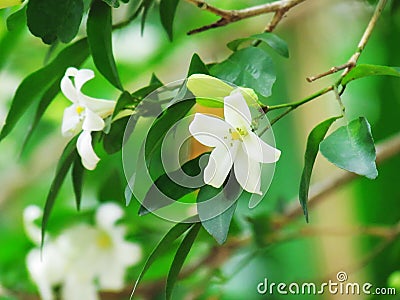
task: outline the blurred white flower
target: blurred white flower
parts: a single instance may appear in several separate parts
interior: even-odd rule
[[[97,99],[84,95],[81,91],[82,86],[88,81],[95,77],[92,70],[84,69],[78,70],[72,67],[67,69],[65,74],[61,81],[61,89],[63,93],[73,104],[65,109],[62,124],[62,134],[65,136],[72,136],[83,130],[77,141],[77,150],[82,159],[82,163],[85,168],[90,170],[94,170],[99,160],[100,160],[94,151],[92,145],[91,131],[102,131],[105,126],[104,118],[112,115],[116,102],[109,100]]]
[[[251,193],[262,194],[260,190],[261,172],[260,163],[274,163],[280,158],[280,151],[264,142],[252,131],[251,124],[252,119],[249,108],[240,90],[234,90],[230,95],[224,98],[224,120],[219,118],[199,113],[196,113],[194,119],[190,124],[189,129],[194,138],[204,145],[214,148],[210,156],[208,164],[204,171],[204,181],[205,183],[218,188],[223,184],[230,171],[233,166],[236,179],[243,189]]]
[[[42,254],[39,248],[32,249],[28,254],[26,260],[28,270],[31,277],[38,287],[42,300],[55,300],[53,289],[56,285],[61,287],[61,299],[66,300],[74,300],[78,299],[93,300],[98,299],[97,290],[117,291],[124,287],[124,279],[126,268],[133,265],[141,259],[141,248],[136,244],[125,240],[126,228],[122,225],[115,224],[123,215],[123,210],[115,204],[110,203],[101,205],[96,213],[96,225],[79,224],[67,229],[54,239],[50,237],[45,241]],[[29,238],[38,246],[40,241],[40,229],[33,222],[42,215],[41,210],[33,205],[25,208],[24,217],[25,230]]]

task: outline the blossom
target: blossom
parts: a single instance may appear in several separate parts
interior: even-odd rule
[[[230,171],[233,167],[235,177],[244,190],[253,193],[262,194],[260,190],[261,172],[260,163],[274,163],[280,158],[280,151],[264,142],[252,131],[251,124],[251,113],[245,99],[240,90],[233,90],[229,96],[224,97],[224,119],[200,113],[196,113],[194,119],[189,126],[189,130],[196,140],[206,146],[214,148],[211,153],[208,163],[204,171],[204,181],[205,183],[218,188],[223,184]]]
[[[110,203],[101,205],[96,213],[96,226],[85,224],[77,224],[65,230],[54,239],[50,237],[45,241],[41,255],[39,247],[32,249],[28,254],[26,260],[28,270],[31,277],[38,287],[42,300],[54,300],[53,287],[61,286],[61,299],[66,300],[84,299],[89,300],[98,300],[97,290],[105,290],[114,291],[121,290],[124,286],[124,279],[126,268],[138,262],[141,257],[141,248],[136,244],[125,240],[126,228],[122,225],[115,224],[123,215],[123,210],[115,204]],[[39,246],[40,236],[40,230],[33,222],[43,214],[38,207],[30,206],[25,209],[24,218],[25,229],[29,238]]]
[[[112,115],[116,102],[114,101],[93,98],[83,94],[81,91],[82,86],[88,81],[95,77],[92,70],[84,69],[78,70],[72,67],[67,69],[65,74],[61,81],[61,89],[63,93],[73,104],[64,110],[61,132],[65,136],[72,136],[83,130],[78,138],[77,145],[77,149],[82,161],[83,166],[89,170],[94,170],[99,160],[92,146],[92,140],[91,131],[100,131],[104,129],[105,123],[104,119]]]

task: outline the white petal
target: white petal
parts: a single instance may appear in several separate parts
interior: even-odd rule
[[[224,98],[224,115],[225,121],[229,123],[232,127],[237,128],[245,128],[250,131],[251,119],[251,114],[248,106],[243,96],[240,91],[235,91],[230,95]]]
[[[273,163],[277,161],[280,157],[281,151],[271,146],[266,143],[261,139],[253,132],[248,132],[250,133],[243,138],[243,146],[245,151],[249,157],[258,162],[267,163]]]
[[[40,245],[41,241],[41,229],[34,222],[42,216],[42,211],[38,206],[34,205],[30,205],[24,209],[23,215],[23,219],[24,227],[26,234],[30,239],[33,242],[37,245]]]
[[[76,300],[80,299],[91,300],[97,300],[99,299],[96,288],[94,284],[94,279],[86,280],[82,280],[79,276],[75,276],[71,275],[64,283],[62,287],[62,300]]]
[[[82,129],[86,131],[100,131],[104,129],[105,123],[103,119],[98,115],[89,109],[87,107],[85,110],[85,118],[82,125]]]
[[[261,169],[259,163],[247,156],[243,149],[238,149],[236,157],[234,164],[234,170],[235,176],[238,182],[242,187],[245,190],[251,193],[262,194],[260,190],[261,176]]]
[[[62,125],[61,130],[63,136],[72,136],[74,135],[81,130],[81,121],[79,115],[76,110],[76,106],[75,105],[71,105],[64,110]]]
[[[204,145],[211,147],[215,147],[220,144],[225,142],[228,137],[229,133],[229,129],[232,129],[232,127],[222,119],[199,113],[196,113],[193,121],[190,123],[189,128],[190,133],[192,134],[194,138]]]
[[[78,101],[78,94],[75,87],[74,87],[73,83],[67,74],[68,74],[68,69],[66,73],[66,74],[62,79],[60,84],[62,93],[71,101],[74,103],[77,103]]]
[[[124,212],[121,207],[113,203],[107,203],[102,205],[98,208],[98,209],[96,213],[96,223],[99,227],[106,228],[112,228],[116,221],[120,219],[121,219],[124,214]]]
[[[65,76],[70,77],[75,77],[77,75],[78,71],[79,70],[74,67],[69,67],[66,71]]]
[[[232,167],[233,162],[235,158],[237,146],[237,143],[234,143],[232,148],[228,148],[228,146],[224,145],[220,145],[215,148],[211,153],[210,158],[209,156],[209,161],[204,171],[204,182],[214,187],[219,188],[224,182]]]
[[[94,170],[96,167],[100,159],[96,154],[92,146],[92,141],[91,132],[89,131],[83,131],[78,138],[77,143],[77,148],[78,152],[81,157],[81,160],[84,167],[89,170]]]
[[[113,113],[116,103],[115,101],[110,100],[98,99],[87,96],[83,94],[82,93],[80,97],[81,101],[85,104],[83,105],[88,108],[98,115],[104,118],[111,115]]]
[[[77,91],[80,92],[82,87],[85,83],[93,78],[94,78],[94,73],[92,70],[88,69],[82,69],[77,72],[74,79],[75,85]]]

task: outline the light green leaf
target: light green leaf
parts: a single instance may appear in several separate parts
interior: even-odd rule
[[[169,38],[172,42],[173,36],[173,22],[175,17],[177,6],[179,2],[179,0],[161,0],[160,3],[160,14],[161,22],[168,35]]]
[[[84,5],[82,0],[29,0],[27,7],[27,24],[32,34],[42,39],[45,44],[52,44],[58,39],[62,42],[67,43],[71,41],[77,34],[83,15]]]
[[[178,238],[188,230],[195,224],[193,223],[184,222],[177,224],[168,231],[168,233],[164,236],[151,253],[147,259],[142,270],[141,271],[137,279],[130,298],[131,300],[139,283],[147,271],[157,258],[165,253],[169,250],[177,238]]]
[[[112,20],[111,7],[101,0],[93,0],[89,13],[87,23],[87,35],[94,63],[103,76],[114,86],[122,91],[124,90],[120,81],[116,65],[113,54],[112,45]]]
[[[244,42],[249,41],[260,41],[266,44],[274,50],[280,55],[284,57],[289,58],[289,52],[287,44],[285,41],[276,35],[272,33],[266,32],[262,33],[253,35],[249,37],[237,39],[232,41],[227,44],[228,48],[232,50],[233,51],[237,51],[239,46]]]
[[[310,133],[308,137],[306,149],[304,157],[304,164],[299,191],[299,198],[307,223],[308,221],[308,211],[307,206],[310,181],[313,168],[315,161],[319,148],[320,143],[324,138],[328,130],[333,123],[342,116],[330,118],[317,125]]]
[[[16,92],[12,101],[10,110],[6,118],[5,124],[0,134],[0,140],[6,137],[14,127],[18,121],[27,110],[31,104],[38,100],[53,86],[55,82],[60,81],[64,74],[66,69],[71,66],[78,67],[85,61],[88,55],[88,45],[86,39],[83,39],[63,49],[51,63],[39,70],[31,74],[22,81]]]
[[[48,221],[56,199],[59,191],[70,168],[77,157],[79,157],[76,149],[76,145],[77,137],[74,137],[68,144],[65,148],[59,160],[55,176],[51,185],[50,190],[47,196],[43,214],[41,232],[42,230],[42,245],[43,247],[44,238],[47,225]]]
[[[248,47],[235,52],[226,60],[213,66],[210,70],[211,75],[235,84],[239,86],[251,88],[256,92],[265,97],[270,96],[272,87],[275,82],[276,78],[272,60],[267,52],[255,47]]]
[[[182,268],[185,261],[188,255],[199,232],[201,225],[200,223],[196,223],[190,230],[182,241],[177,251],[175,256],[168,274],[166,286],[166,300],[170,300],[172,296],[173,289],[178,278],[179,273]]]
[[[360,64],[351,69],[349,73],[345,75],[341,82],[342,85],[347,85],[350,81],[370,76],[383,76],[381,75],[400,77],[400,68],[398,67],[393,67],[377,65],[361,64]]]
[[[375,179],[378,174],[375,162],[376,156],[376,152],[370,126],[368,122],[363,116],[350,122],[347,126],[343,126],[338,129],[321,142],[320,147],[321,153],[331,162],[340,168],[362,175],[370,179]]]

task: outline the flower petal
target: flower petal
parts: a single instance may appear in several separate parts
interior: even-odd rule
[[[242,187],[246,191],[251,193],[262,194],[260,190],[261,176],[261,169],[259,163],[247,156],[243,149],[238,149],[236,157],[234,164],[234,170],[235,176],[238,182]]]
[[[85,110],[85,118],[82,125],[82,129],[86,131],[101,131],[105,127],[105,123],[103,119],[98,115],[89,109],[87,107]]]
[[[83,131],[78,138],[77,143],[77,150],[80,156],[81,156],[81,160],[84,167],[89,170],[94,170],[96,167],[100,159],[96,154],[92,146],[92,139],[91,132],[89,131]]]
[[[197,97],[214,98],[222,100],[225,96],[229,95],[234,88],[218,78],[203,74],[192,74],[187,80],[187,86],[196,98]]]
[[[115,101],[109,100],[99,99],[90,97],[83,94],[82,93],[80,97],[81,101],[85,104],[83,105],[88,108],[95,113],[103,118],[105,118],[113,113],[116,103]]]
[[[81,130],[81,121],[79,115],[76,110],[76,105],[72,105],[70,106],[64,110],[64,112],[61,130],[63,136],[72,136],[74,135]]]
[[[62,93],[68,98],[71,102],[76,103],[78,102],[78,97],[79,97],[75,87],[74,86],[72,81],[67,74],[69,69],[68,69],[66,73],[62,79],[60,85]]]
[[[199,113],[196,113],[194,119],[189,126],[189,130],[192,135],[197,140],[204,145],[211,147],[215,147],[222,144],[226,142],[225,140],[228,139],[229,131],[232,127],[222,119]]]
[[[121,219],[124,214],[124,212],[121,207],[113,203],[108,203],[101,205],[98,209],[96,213],[96,224],[100,227],[104,229],[113,227],[117,220]]]
[[[82,86],[88,81],[94,78],[94,73],[92,70],[88,69],[81,69],[76,72],[74,80],[75,84],[76,90],[80,93]]]
[[[23,221],[25,232],[29,239],[37,245],[40,245],[41,241],[41,229],[33,222],[35,221],[41,217],[43,213],[41,209],[38,206],[34,205],[30,205],[24,209],[23,216]]]
[[[224,115],[225,121],[235,128],[246,128],[249,132],[251,129],[251,120],[252,120],[250,111],[245,99],[240,91],[236,90],[228,96],[224,98]]]
[[[74,276],[71,274],[64,283],[62,287],[62,299],[69,300],[76,299],[95,300],[99,299],[94,281],[91,277],[89,280],[84,280],[78,276]]]
[[[230,149],[228,145],[222,144],[218,145],[211,153],[208,164],[204,171],[204,181],[205,183],[217,188],[221,187],[230,171],[234,160],[236,155],[237,143],[234,143]]]
[[[254,160],[258,162],[267,163],[273,163],[279,160],[281,151],[271,146],[266,143],[259,137],[253,132],[248,132],[250,133],[243,138],[243,147],[248,156]]]

